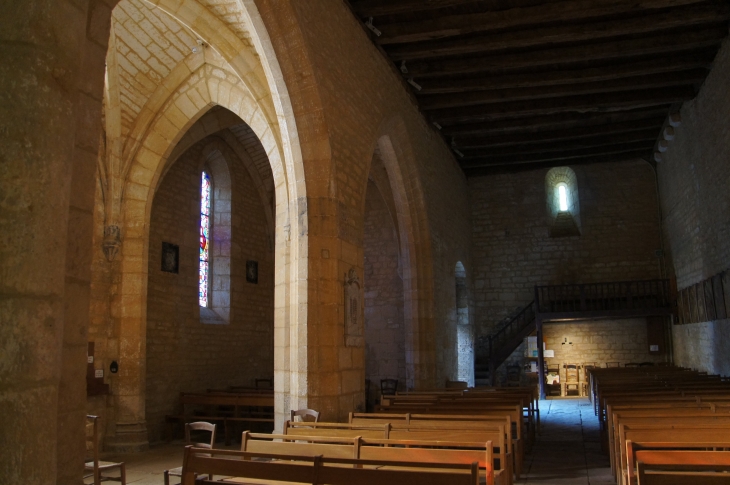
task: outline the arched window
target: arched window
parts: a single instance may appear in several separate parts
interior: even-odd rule
[[[545,182],[546,201],[549,231],[551,237],[575,236],[580,235],[581,229],[580,209],[578,191],[577,177],[574,171],[568,167],[555,167],[547,172]]]
[[[562,212],[568,211],[568,191],[567,187],[565,183],[560,183],[558,187],[559,210]]]
[[[210,175],[204,169],[201,176],[201,190],[200,203],[201,207],[200,228],[199,267],[199,306],[209,308],[210,268],[210,256],[211,214],[211,197],[212,191]]]
[[[469,314],[469,303],[466,273],[464,265],[458,261],[455,268],[455,281],[456,285],[455,292],[456,299],[457,335],[457,380],[467,382],[468,386],[474,386],[474,334],[473,327],[470,323]]]
[[[231,178],[226,158],[217,144],[212,144],[204,147],[200,168],[200,235],[199,258],[199,293],[200,319],[202,323],[218,324],[231,322],[231,279],[232,201]]]

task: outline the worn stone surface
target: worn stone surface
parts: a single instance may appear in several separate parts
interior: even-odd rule
[[[606,362],[619,362],[622,366],[627,363],[654,362],[664,362],[668,357],[663,355],[658,356],[650,355],[647,337],[647,324],[645,319],[605,320],[589,322],[559,323],[545,324],[543,332],[546,348],[555,351],[555,358],[545,359],[548,364],[556,364],[571,363],[580,364],[590,362],[605,368]]]
[[[568,399],[542,400],[539,404],[541,415],[541,432],[533,449],[525,458],[525,476],[514,482],[519,485],[543,484],[548,485],[614,485],[615,481],[612,475],[608,456],[600,450],[600,432],[598,420],[594,414],[592,403],[585,399]]]
[[[533,300],[535,285],[586,283],[660,278],[660,261],[655,252],[660,246],[658,211],[653,170],[645,161],[636,161],[574,167],[580,204],[581,236],[550,238],[545,187],[546,170],[475,178],[469,180],[473,228],[473,256],[477,269],[474,275],[475,307],[478,330],[487,334],[500,320],[513,314]]]
[[[155,196],[151,218],[149,254],[147,318],[146,418],[150,442],[163,440],[165,415],[180,412],[178,397],[182,391],[203,391],[209,388],[225,388],[231,385],[253,385],[255,378],[273,377],[273,254],[268,235],[273,228],[268,226],[263,207],[266,201],[262,201],[244,164],[219,136],[211,135],[191,147],[168,170]],[[202,168],[210,172],[213,181],[210,308],[201,308],[198,299],[200,196],[200,175]],[[179,273],[161,272],[161,245],[163,241],[179,245],[180,257]],[[246,281],[246,261],[258,261],[258,284]],[[227,310],[224,316],[218,308],[219,303]],[[214,159],[219,160],[220,168],[213,164]]]
[[[675,275],[678,289],[682,289],[730,268],[730,128],[726,122],[730,104],[727,94],[727,77],[730,72],[730,45],[726,40],[716,57],[714,67],[695,100],[684,104],[681,110],[682,124],[675,129],[676,134],[658,167],[665,242],[669,272]],[[682,325],[673,329],[675,362],[680,365],[730,376],[730,341],[728,337],[728,320]]]

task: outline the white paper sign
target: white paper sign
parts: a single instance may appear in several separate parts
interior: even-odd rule
[[[103,378],[104,373],[103,369],[99,369],[95,370],[95,378]]]
[[[554,352],[554,350],[546,350],[548,349],[544,350],[544,357],[547,358],[553,358],[555,357]]]

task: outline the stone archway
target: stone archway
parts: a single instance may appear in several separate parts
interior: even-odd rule
[[[405,177],[404,173],[416,173],[410,169],[415,162],[406,127],[401,119],[396,116],[383,122],[376,143],[377,151],[387,174],[387,179],[380,184],[389,184],[399,245],[404,307],[403,314],[405,342],[405,388],[434,387],[436,375],[436,352],[432,296],[433,288],[430,244],[424,199],[419,180],[415,177]]]
[[[221,106],[234,113],[250,126],[261,142],[270,160],[276,188],[276,233],[286,238],[291,223],[289,213],[291,187],[285,176],[286,170],[270,126],[244,83],[229,71],[224,71],[221,67],[204,63],[183,82],[164,102],[162,110],[150,125],[139,145],[139,150],[131,162],[126,180],[123,209],[125,231],[122,248],[123,257],[120,261],[122,288],[119,304],[121,323],[119,327],[120,350],[119,361],[121,382],[116,398],[117,421],[116,436],[109,440],[112,447],[138,449],[146,446],[146,431],[144,426],[145,344],[146,307],[144,303],[147,275],[147,253],[151,200],[168,163],[168,157],[189,126],[213,106]],[[291,265],[290,256],[287,245],[279,244],[275,249],[276,267]],[[290,285],[284,271],[284,281],[276,281],[276,292],[286,294]],[[197,96],[186,96],[193,91]]]

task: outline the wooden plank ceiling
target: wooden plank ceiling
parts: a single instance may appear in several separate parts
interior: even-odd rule
[[[392,61],[412,89],[426,118],[439,128],[467,176],[558,166],[615,161],[639,157],[653,161],[653,153],[668,114],[695,96],[708,73],[721,42],[728,35],[729,0],[349,0],[353,12],[367,26],[373,40]]]

